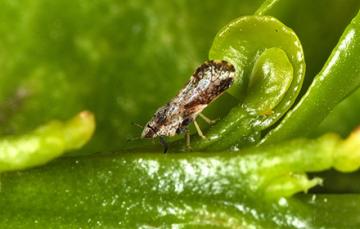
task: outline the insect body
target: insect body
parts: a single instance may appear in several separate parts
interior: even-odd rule
[[[184,132],[189,124],[195,120],[195,119],[209,103],[213,101],[232,85],[235,75],[235,67],[226,61],[208,61],[198,67],[184,88],[179,92],[177,96],[168,103],[156,111],[152,119],[148,122],[143,131],[141,137],[144,138],[151,138],[167,136],[173,136]]]

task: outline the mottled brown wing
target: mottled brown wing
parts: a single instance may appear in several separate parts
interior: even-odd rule
[[[143,131],[142,137],[147,138],[152,138],[158,136],[172,136],[180,133],[185,130],[186,126],[190,124],[205,107],[219,96],[232,85],[235,75],[235,70],[234,66],[225,61],[208,61],[202,65],[195,71],[190,80],[178,94],[177,96],[164,106],[158,109],[151,120],[147,124]]]
[[[192,90],[186,90],[187,93],[181,96],[187,101],[184,104],[184,117],[195,115],[195,116],[199,113],[209,104],[213,101],[219,96],[227,89],[231,86],[234,80],[235,70],[233,66],[227,62],[223,61],[219,62],[215,61],[209,61],[201,66],[196,70],[189,83],[192,87]]]

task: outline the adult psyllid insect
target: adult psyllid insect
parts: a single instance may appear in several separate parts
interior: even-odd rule
[[[150,121],[146,125],[141,136],[143,138],[154,138],[159,137],[161,142],[165,147],[164,151],[167,152],[167,145],[163,138],[165,136],[172,136],[183,133],[187,133],[187,145],[189,145],[188,125],[193,122],[199,134],[203,138],[205,138],[200,129],[195,119],[199,116],[209,122],[211,121],[201,114],[204,108],[222,94],[227,89],[231,86],[234,81],[235,73],[235,69],[233,65],[225,61],[220,61],[210,60],[198,67],[191,77],[189,81],[170,102],[158,109]]]

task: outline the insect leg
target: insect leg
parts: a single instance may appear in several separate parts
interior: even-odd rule
[[[186,148],[189,150],[191,150],[190,139],[190,132],[188,128],[185,129],[185,134]]]
[[[212,120],[204,115],[205,114],[199,113],[199,115],[203,120],[209,124],[213,124],[216,123],[217,120]]]
[[[203,139],[208,139],[206,137],[201,130],[197,122],[195,121],[197,120],[194,120],[194,124],[199,136]]]
[[[165,154],[168,150],[168,145],[164,137],[163,136],[159,136],[159,139],[160,143],[164,148],[163,154],[164,152]]]

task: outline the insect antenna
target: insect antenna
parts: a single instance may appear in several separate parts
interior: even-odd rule
[[[139,137],[129,137],[125,140],[127,140],[127,142],[136,141],[137,140],[141,140],[141,138]],[[133,122],[131,122],[131,125],[135,126],[142,129],[145,127],[140,124]]]
[[[127,137],[126,140],[127,142],[138,141],[136,140],[141,140],[141,138],[139,137]]]
[[[135,126],[142,129],[145,127],[140,124],[133,122],[131,122],[131,125]]]

